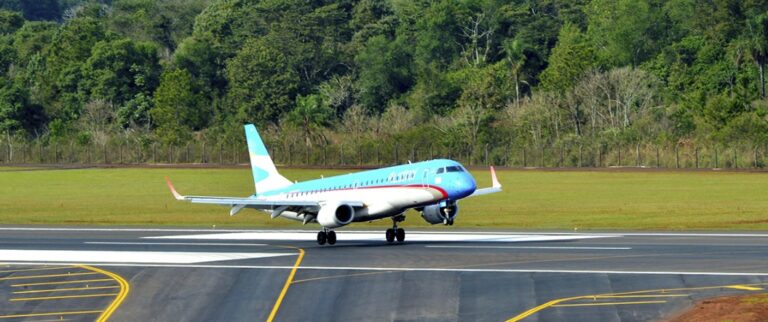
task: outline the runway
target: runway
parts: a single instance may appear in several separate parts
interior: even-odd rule
[[[337,230],[339,241],[335,246],[318,246],[314,241],[316,231],[278,230],[203,230],[189,229],[1,227],[0,232],[0,320],[50,320],[91,321],[108,313],[110,321],[297,321],[302,320],[325,321],[361,320],[366,321],[646,321],[661,320],[692,305],[697,299],[728,294],[764,293],[768,283],[768,234],[755,233],[547,232],[465,231],[408,231],[405,243],[388,245],[380,231]]]

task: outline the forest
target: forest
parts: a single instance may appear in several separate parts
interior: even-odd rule
[[[286,162],[326,163],[328,153],[352,160],[366,152],[352,163],[378,163],[439,156],[453,157],[473,164],[605,166],[611,164],[686,166],[696,165],[735,166],[742,162],[758,168],[764,166],[768,145],[768,103],[766,99],[765,66],[768,59],[768,0],[505,0],[5,0],[0,3],[0,140],[4,148],[1,160],[18,160],[56,146],[56,162],[60,147],[103,152],[106,162],[108,145],[130,149],[136,162],[157,161],[156,151],[216,150],[220,156],[232,146],[243,146],[242,123],[256,123],[266,140]],[[214,159],[202,152],[198,162]]]

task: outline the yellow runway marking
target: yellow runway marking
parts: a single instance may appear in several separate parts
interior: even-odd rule
[[[0,278],[0,281],[9,280],[32,279],[46,278],[59,277],[80,276],[89,275],[95,275],[100,273],[92,272],[86,272],[84,273],[76,273],[58,274],[44,275],[22,276],[14,276],[10,277]]]
[[[636,301],[632,302],[604,302],[592,303],[570,304],[561,304],[551,306],[553,307],[572,307],[593,306],[600,306],[621,305],[625,305],[648,304],[656,304],[665,303],[668,301]]]
[[[76,266],[68,266],[52,267],[32,268],[24,269],[8,270],[4,270],[0,271],[0,273],[8,273],[19,272],[32,271],[53,270],[57,270],[61,269],[72,268]]]
[[[292,282],[296,272],[303,259],[305,252],[303,249],[295,247],[287,246],[285,247],[290,248],[294,248],[299,251],[299,255],[284,285],[282,290],[277,299],[270,314],[267,319],[267,322],[273,321],[286,294]]]
[[[74,291],[86,290],[107,289],[115,289],[120,287],[118,286],[97,286],[96,287],[92,287],[70,288],[48,289],[39,290],[17,291],[13,292],[13,294],[23,294],[38,293],[51,292]]]
[[[752,291],[759,291],[763,290],[763,288],[747,286],[745,285],[733,285],[731,286],[727,286],[727,288],[737,289],[741,290]]]
[[[127,296],[130,290],[130,287],[128,283],[125,279],[118,275],[109,271],[90,266],[85,265],[81,265],[80,267],[109,276],[120,284],[120,291],[115,299],[99,317],[96,321],[99,322],[103,322],[107,321],[114,312],[122,303]]]
[[[49,282],[31,283],[17,284],[13,284],[10,286],[15,287],[38,286],[47,285],[54,285],[69,284],[82,283],[101,282],[105,282],[114,281],[114,280],[110,278],[111,279],[100,279],[78,280],[67,281]]]
[[[59,296],[43,297],[21,298],[11,298],[10,300],[11,302],[20,301],[28,301],[51,300],[67,299],[78,298],[83,298],[100,297],[115,296],[119,293],[109,293],[107,294],[93,294],[73,295]]]
[[[17,318],[31,317],[50,316],[59,316],[72,315],[95,314],[103,312],[99,310],[95,310],[93,311],[73,311],[57,312],[35,313],[26,314],[4,315],[0,315],[0,319]]]
[[[352,274],[336,275],[319,277],[313,278],[309,278],[301,280],[296,280],[292,282],[292,284],[296,284],[306,282],[322,280],[339,278],[352,277],[363,276],[374,275],[390,273],[400,272],[402,271],[388,271],[380,272],[382,271],[378,271],[376,272],[360,273]]]
[[[679,294],[666,294],[671,292],[705,290],[729,288],[733,288],[735,286],[740,286],[736,289],[744,289],[743,287],[759,286],[764,285],[768,285],[768,283],[753,283],[755,284],[732,285],[707,286],[703,287],[679,288],[648,290],[614,293],[601,294],[578,296],[566,298],[555,299],[530,309],[506,321],[509,322],[513,322],[520,321],[547,308],[557,306],[561,307],[566,306],[573,306],[569,304],[560,304],[560,303],[577,300],[590,299],[595,300],[603,298],[627,297],[628,298],[641,296],[641,294],[646,294],[650,297],[660,297]],[[647,294],[649,293],[661,293],[659,294]]]

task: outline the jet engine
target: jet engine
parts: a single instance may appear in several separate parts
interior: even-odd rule
[[[458,213],[458,207],[457,203],[453,202],[443,206],[439,204],[430,205],[423,208],[422,212],[422,216],[424,220],[431,224],[437,224],[441,223],[447,225],[453,225],[454,220]]]
[[[321,207],[316,219],[319,224],[326,228],[337,228],[348,224],[353,221],[355,212],[352,206],[345,204],[331,202]]]

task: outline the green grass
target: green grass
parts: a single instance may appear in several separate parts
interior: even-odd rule
[[[517,170],[497,173],[505,188],[502,193],[466,199],[460,203],[460,213],[456,225],[448,228],[586,229],[707,230],[719,229],[738,230],[768,229],[768,173],[690,172],[530,171]],[[283,219],[270,220],[268,215],[248,209],[233,217],[229,217],[227,207],[196,205],[173,200],[162,178],[168,175],[182,194],[197,195],[248,196],[252,191],[252,181],[249,169],[128,169],[45,170],[0,172],[0,224],[81,224],[138,225],[298,227],[296,222]],[[283,173],[290,179],[302,180],[345,173],[350,171],[285,169]],[[410,212],[405,225],[409,227],[429,227],[415,212]],[[473,171],[480,187],[490,186],[488,171]],[[388,220],[372,224],[364,224],[358,227],[389,225]]]

